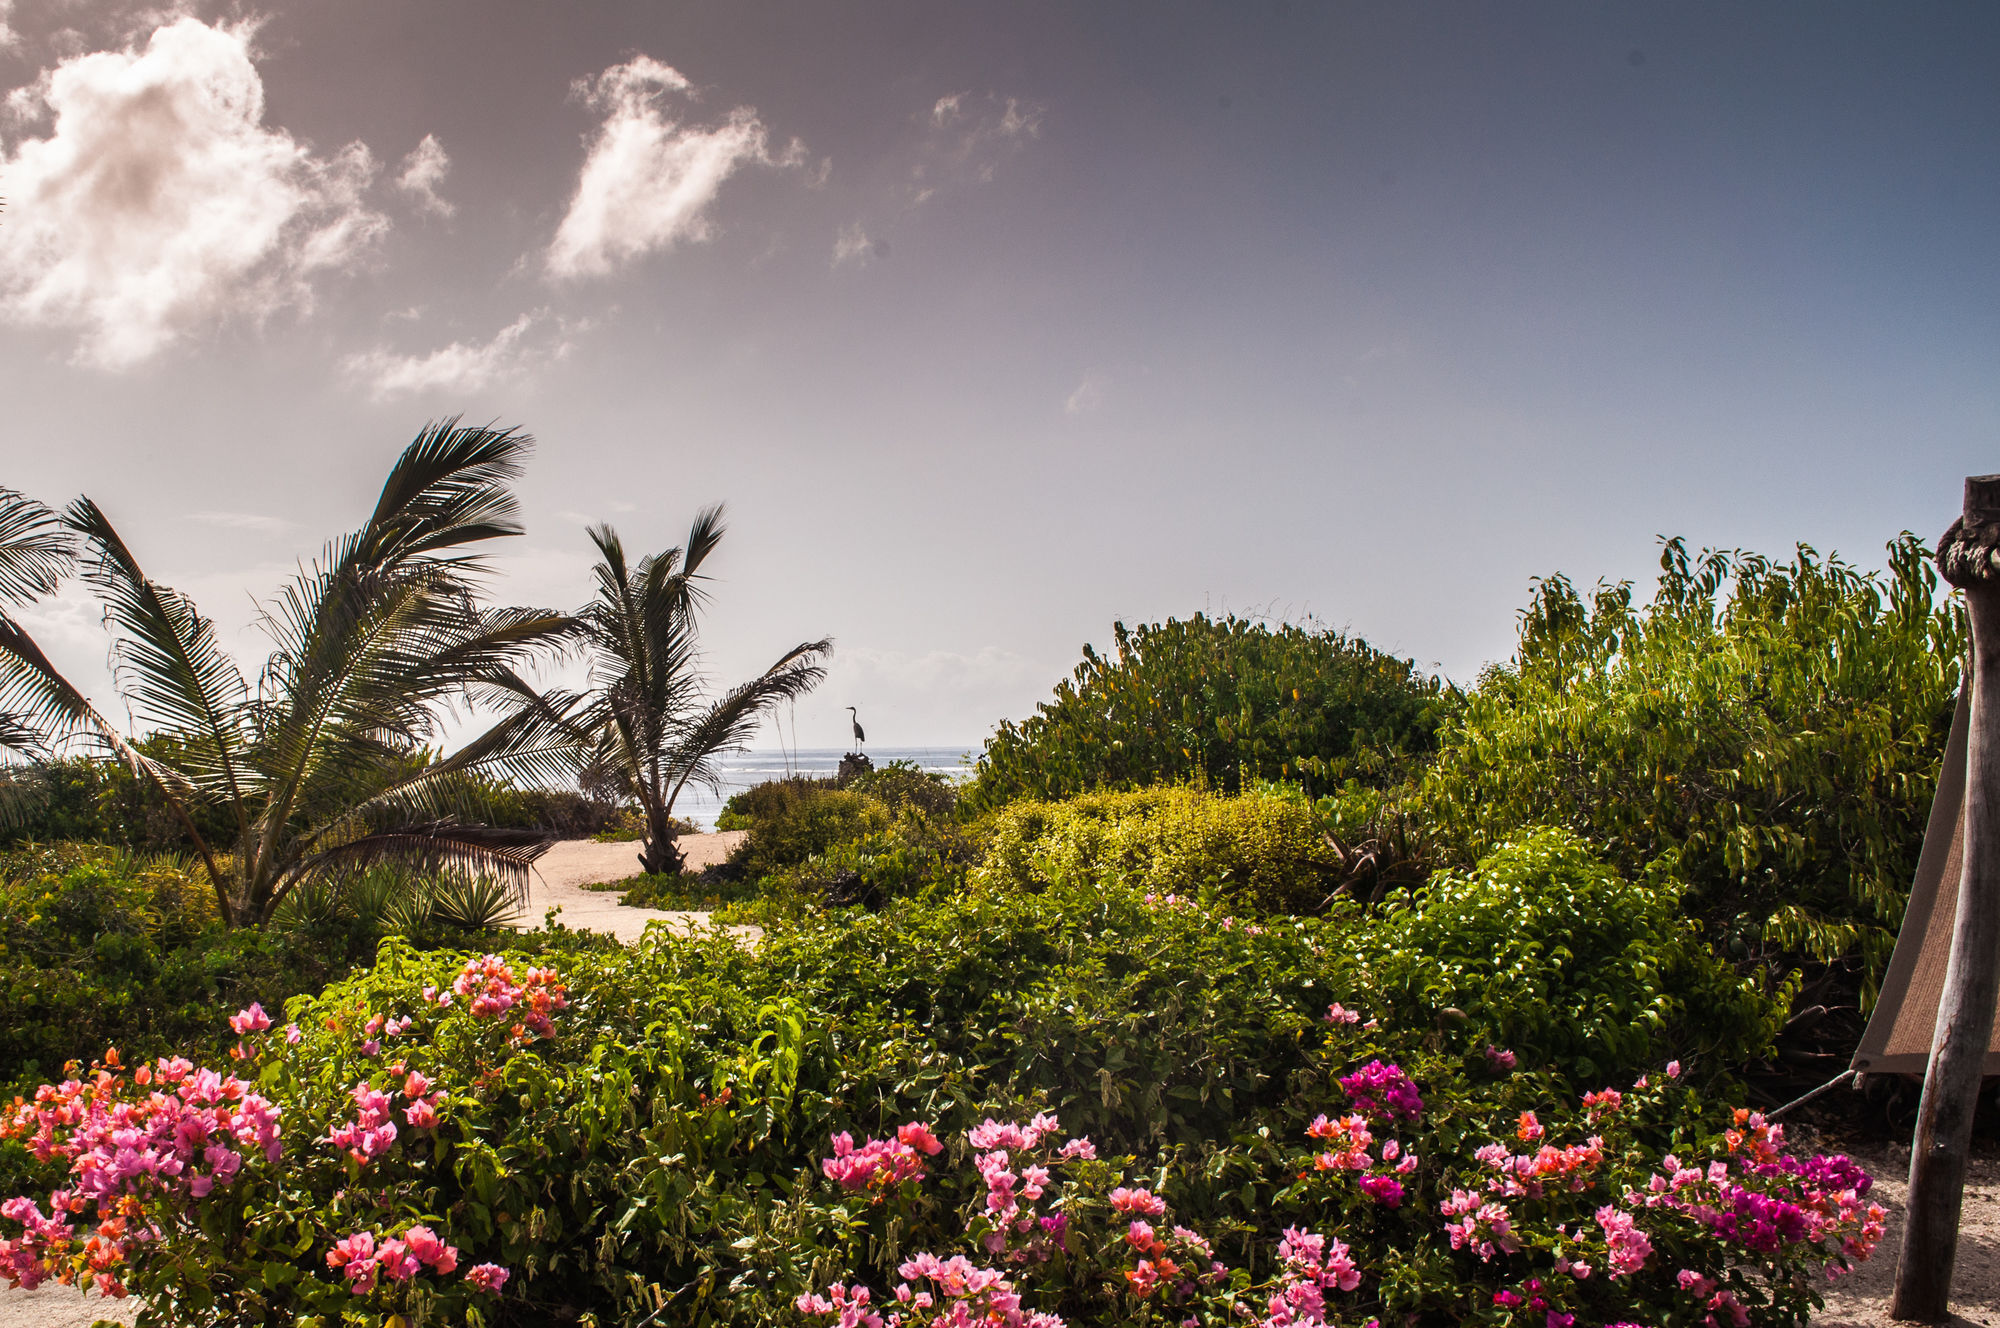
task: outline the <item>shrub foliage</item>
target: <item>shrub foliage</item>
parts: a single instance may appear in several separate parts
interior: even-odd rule
[[[1666,542],[1656,594],[1645,607],[1634,606],[1630,585],[1600,586],[1588,603],[1561,577],[1541,582],[1522,620],[1519,650],[1510,665],[1490,671],[1451,724],[1422,791],[1425,814],[1467,862],[1530,825],[1562,825],[1583,836],[1628,874],[1665,859],[1689,886],[1684,902],[1714,944],[1734,958],[1852,964],[1872,990],[1893,948],[1946,740],[1966,639],[1962,609],[1938,599],[1928,551],[1908,534],[1890,545],[1887,573],[1866,574],[1802,546],[1789,563],[1715,550],[1691,558],[1680,540]]]
[[[771,933],[760,952],[659,932],[635,950],[575,955],[538,970],[524,957],[427,955],[390,941],[373,969],[289,1006],[287,1023],[245,1010],[240,1084],[194,1080],[185,1066],[149,1067],[150,1091],[113,1065],[20,1111],[15,1128],[43,1139],[50,1187],[98,1167],[95,1122],[125,1102],[144,1120],[224,1117],[220,1152],[192,1152],[183,1172],[120,1168],[106,1190],[113,1211],[144,1217],[148,1238],[99,1231],[91,1263],[71,1212],[8,1205],[14,1238],[0,1253],[17,1274],[105,1276],[146,1294],[155,1323],[328,1325],[400,1314],[411,1324],[814,1323],[861,1287],[933,1279],[939,1313],[966,1296],[1077,1324],[1295,1322],[1315,1302],[1337,1321],[1509,1322],[1509,1303],[1554,1314],[1686,1324],[1739,1303],[1770,1323],[1802,1323],[1820,1284],[1806,1276],[1863,1254],[1880,1228],[1845,1161],[1786,1171],[1761,1120],[1730,1123],[1675,1068],[1633,1088],[1629,1055],[1659,1056],[1665,1041],[1588,1047],[1623,1091],[1578,1093],[1525,1052],[1499,1056],[1484,1036],[1380,987],[1354,913],[1227,926],[1209,901],[1148,899],[1135,889],[1066,886],[893,904],[879,914],[829,914]],[[1770,1241],[1709,1226],[1701,1205],[1802,1214]]]
[[[1296,790],[1277,786],[1228,797],[1185,786],[1079,796],[1062,802],[1017,802],[992,816],[986,858],[972,878],[982,884],[1037,888],[1058,883],[1124,882],[1161,895],[1211,889],[1246,911],[1316,913],[1325,907],[1342,874],[1342,861],[1323,833],[1313,809]]]
[[[1115,651],[1105,656],[1088,644],[1073,674],[1023,723],[1001,722],[986,748],[967,798],[982,810],[1019,798],[1056,799],[1087,792],[1198,778],[1232,792],[1247,781],[1292,779],[1316,787],[1335,787],[1350,777],[1391,784],[1406,773],[1409,759],[1430,751],[1450,693],[1440,680],[1425,676],[1412,664],[1335,631],[1198,615],[1132,629],[1114,623]]]

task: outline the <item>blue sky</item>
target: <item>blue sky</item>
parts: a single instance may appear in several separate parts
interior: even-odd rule
[[[1999,469],[2000,12],[1984,5],[953,5],[374,3],[148,7],[14,0],[0,66],[9,115],[0,125],[0,387],[10,405],[0,482],[54,501],[89,491],[160,578],[195,593],[251,657],[254,604],[296,560],[362,517],[393,454],[427,419],[455,412],[522,425],[542,440],[500,594],[568,606],[586,596],[586,521],[611,519],[639,547],[674,543],[702,503],[731,504],[709,641],[716,678],[729,682],[805,636],[836,637],[835,673],[795,717],[806,746],[838,746],[853,703],[880,743],[972,742],[1031,707],[1110,624],[1210,609],[1313,616],[1464,679],[1506,653],[1532,576],[1648,578],[1662,534],[1780,554],[1800,540],[1867,564],[1905,527],[1932,538],[1950,521],[1964,474]],[[102,689],[103,637],[83,600],[67,597],[34,619],[52,649]]]

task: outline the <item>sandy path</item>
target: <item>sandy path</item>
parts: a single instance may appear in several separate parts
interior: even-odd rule
[[[515,925],[526,928],[540,926],[548,907],[561,907],[560,921],[566,926],[610,933],[627,943],[638,940],[648,922],[661,921],[682,929],[708,925],[708,915],[702,912],[643,909],[620,905],[618,893],[584,889],[589,884],[621,880],[639,873],[639,843],[600,843],[589,840],[559,841],[538,860],[527,903],[518,916]],[[744,837],[745,831],[683,836],[679,842],[691,870],[721,863]],[[730,928],[733,933],[753,940],[762,933],[755,927]]]
[[[93,1294],[86,1296],[74,1288],[50,1286],[32,1292],[0,1287],[0,1328],[90,1328],[94,1322],[107,1321],[128,1325],[133,1323],[139,1308],[137,1299],[112,1300]]]
[[[1873,1258],[1829,1290],[1826,1307],[1814,1321],[1815,1328],[1885,1328],[1898,1322],[1887,1315],[1903,1234],[1903,1210],[1907,1193],[1908,1147],[1861,1152],[1857,1156],[1876,1181],[1870,1196],[1890,1212],[1886,1233]],[[2000,1328],[2000,1160],[1976,1159],[1970,1163],[1961,1218],[1959,1243],[1954,1269],[1951,1325]]]

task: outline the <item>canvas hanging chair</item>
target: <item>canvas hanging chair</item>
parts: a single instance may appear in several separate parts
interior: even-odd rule
[[[1969,693],[1960,691],[1923,845],[1906,912],[1878,1000],[1856,1050],[1851,1069],[1861,1073],[1923,1075],[1926,1071],[1951,945],[1963,863],[1963,810],[1967,764]],[[1989,1044],[1983,1073],[2000,1077],[2000,1019],[1996,1019],[1993,1041]]]

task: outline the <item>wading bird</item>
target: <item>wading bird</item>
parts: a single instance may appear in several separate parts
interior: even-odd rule
[[[851,706],[846,707],[850,712],[853,737],[857,747],[865,743],[865,733],[858,721],[858,716],[856,712],[856,707]]]

